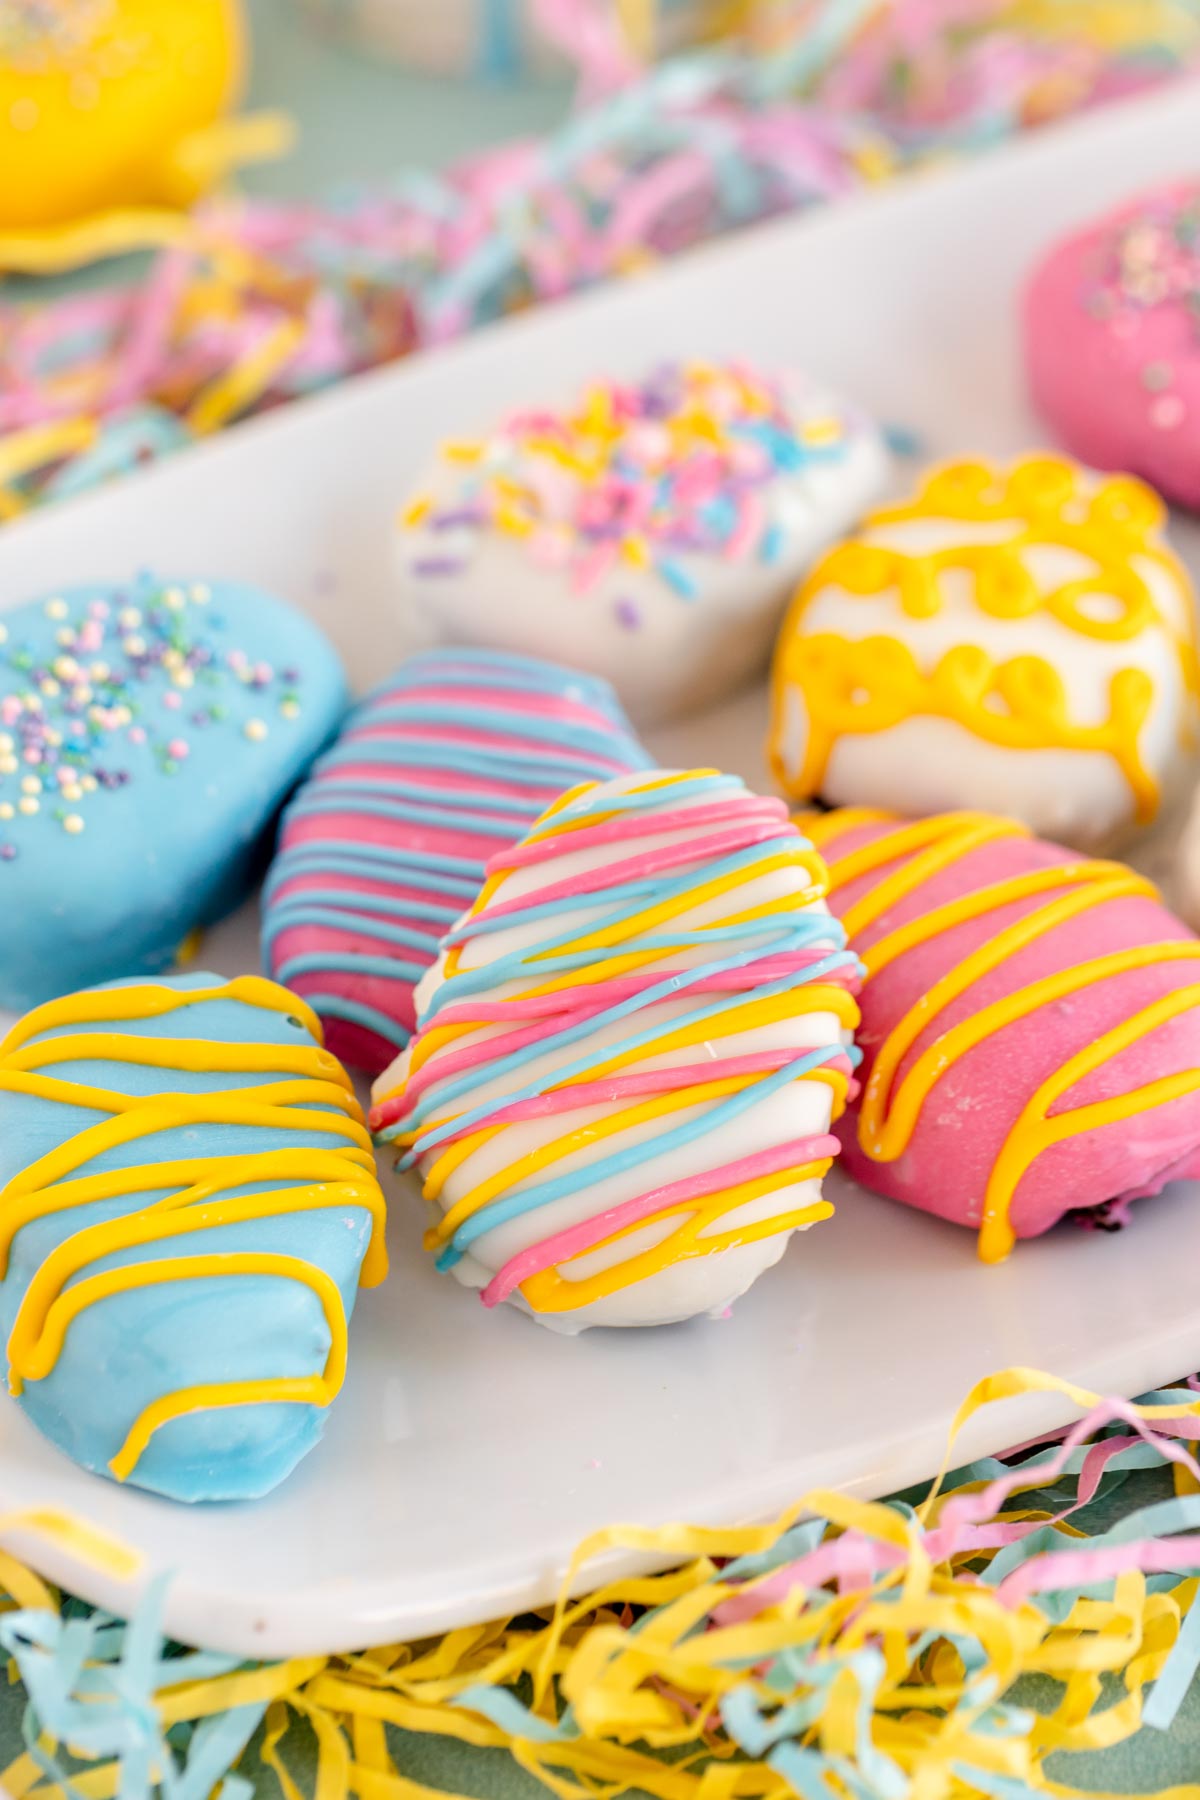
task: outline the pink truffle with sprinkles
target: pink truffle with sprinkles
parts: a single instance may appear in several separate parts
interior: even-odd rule
[[[475,644],[559,661],[610,680],[636,722],[649,724],[712,703],[763,667],[789,592],[818,553],[852,526],[885,484],[888,460],[881,433],[864,414],[798,375],[770,376],[741,362],[687,362],[663,364],[638,381],[595,381],[567,407],[532,406],[513,414],[486,436],[446,444],[399,514],[399,567],[406,608],[437,643]]]
[[[1074,455],[1097,468],[1137,473],[1182,507],[1200,509],[1200,180],[1193,179],[1142,195],[1056,245],[1035,270],[1025,295],[1023,323],[1028,378],[1035,407]]]

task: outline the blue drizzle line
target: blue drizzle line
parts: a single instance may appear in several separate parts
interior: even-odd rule
[[[711,1107],[701,1118],[687,1121],[643,1143],[625,1148],[589,1165],[586,1181],[591,1186],[720,1129],[785,1085],[844,1054],[842,1045],[828,1045],[797,1055],[785,1065]],[[478,1236],[580,1188],[579,1171],[570,1171],[550,1180],[517,1191],[486,1204],[461,1225],[435,1262],[438,1270],[451,1270]]]
[[[679,997],[710,978],[828,940],[832,946],[817,962],[756,988],[703,1003],[679,1019],[654,1021],[615,1045],[604,1044],[553,1070],[552,1086],[560,1088],[631,1052],[654,1046],[677,1031],[736,1012],[748,1002],[775,998],[843,972],[862,973],[860,961],[846,949],[845,929],[830,914],[797,910],[792,916],[745,920],[736,924],[654,932],[612,946],[576,948],[580,926],[570,923],[543,941],[502,956],[479,969],[459,971],[435,992],[421,1020],[424,1030],[443,1007],[535,977],[539,982],[636,949],[663,953],[712,945],[744,945],[692,968],[670,971],[646,990],[451,1079],[432,1083],[408,1114],[378,1135],[382,1142],[411,1135],[414,1141],[397,1166],[405,1170],[447,1140],[484,1123],[497,1109],[538,1097],[547,1090],[546,1074],[512,1087],[508,1079],[533,1062],[542,1063],[585,1039],[593,1040],[615,1022]],[[588,938],[633,919],[648,901],[664,904],[732,873],[748,876],[787,846],[810,847],[781,830],[773,837],[665,879],[644,876],[603,892],[573,895],[561,901],[536,900],[497,917],[467,918],[446,936],[447,946],[582,910],[606,909],[585,927]],[[587,1185],[599,1183],[721,1128],[781,1088],[844,1055],[856,1067],[862,1054],[854,1047],[838,1043],[795,1052],[785,1063],[699,1115],[643,1142],[614,1151],[588,1167]],[[745,790],[737,778],[707,774],[664,788],[617,796],[585,793],[555,815],[539,836],[617,812],[633,813],[653,804],[673,813],[678,802]],[[477,1239],[499,1226],[579,1189],[577,1169],[497,1197],[464,1221],[437,1258],[438,1269],[451,1270]],[[461,1110],[458,1102],[498,1080],[504,1094]],[[433,1114],[451,1114],[427,1132],[422,1130]],[[561,837],[569,854],[570,830]]]

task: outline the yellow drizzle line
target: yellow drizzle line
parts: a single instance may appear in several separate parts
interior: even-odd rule
[[[685,1222],[658,1245],[588,1278],[573,1279],[551,1268],[522,1282],[521,1291],[535,1311],[560,1312],[582,1307],[678,1262],[778,1235],[828,1216],[834,1209],[824,1200],[722,1233],[709,1230],[721,1217],[761,1195],[828,1171],[829,1158],[680,1202],[626,1226],[581,1254],[588,1258],[659,1219],[682,1215]],[[573,1129],[502,1168],[466,1192],[425,1234],[425,1248],[435,1252],[449,1242],[462,1224],[496,1198],[541,1171],[650,1120],[715,1102],[747,1088],[760,1074],[718,1079],[650,1097]],[[582,1074],[547,1087],[549,1093],[604,1079],[624,1068],[728,1036],[739,1036],[797,1014],[795,992],[766,999],[749,998],[720,1016],[664,1028],[656,1039],[611,1055]],[[745,872],[717,878],[545,954],[569,954],[616,945],[744,886]],[[788,868],[802,868],[809,882],[805,892],[740,910],[705,927],[717,933],[743,921],[773,916],[824,897],[828,885],[823,859],[799,841],[754,867],[756,877]],[[661,947],[614,956],[521,991],[519,999],[547,996],[561,988],[609,980],[669,956]],[[482,1125],[444,1148],[424,1172],[423,1196],[435,1202],[456,1170],[507,1127]],[[802,989],[806,1012],[831,1012],[849,1032],[860,1021],[854,996],[836,983],[815,983]],[[555,817],[578,795],[597,784],[585,783],[557,799],[525,841],[570,834],[619,816],[617,812],[558,823]],[[470,1020],[420,1033],[413,1043],[410,1074],[457,1039],[474,1035],[478,1026]],[[843,1113],[849,1084],[842,1070],[819,1066],[796,1077],[830,1087],[832,1120]],[[469,916],[480,915],[513,871],[499,865],[488,878]],[[662,790],[715,769],[656,775],[629,791],[639,793]],[[449,1115],[396,1138],[399,1148],[413,1144],[423,1131],[453,1123]],[[454,945],[447,954],[446,979],[457,971],[462,950]]]
[[[973,950],[938,980],[897,1023],[878,1052],[865,1086],[858,1124],[859,1145],[874,1162],[893,1162],[907,1150],[934,1085],[965,1055],[1016,1021],[1093,984],[1139,968],[1200,959],[1200,943],[1182,940],[1132,946],[1047,975],[967,1016],[932,1040],[893,1091],[898,1070],[923,1033],[949,1006],[1023,948],[1072,918],[1112,900],[1155,896],[1153,885],[1120,864],[1084,860],[1017,875],[965,894],[888,933],[861,953],[869,981],[891,962],[961,924],[984,917],[1018,901],[1045,895],[1047,899]],[[1136,1090],[1050,1116],[1050,1108],[1089,1074],[1200,1001],[1200,986],[1187,986],[1149,1006],[1090,1043],[1036,1090],[1013,1124],[990,1175],[984,1200],[978,1252],[984,1261],[1002,1261],[1015,1243],[1009,1215],[1019,1182],[1038,1156],[1053,1144],[1124,1120],[1200,1089],[1200,1068],[1167,1077]],[[1021,826],[985,815],[955,812],[897,828],[829,863],[832,893],[903,858],[910,859],[841,916],[849,931],[863,930],[891,908],[985,843],[1028,834]],[[847,811],[803,822],[813,841],[825,846],[867,823],[888,819],[888,815]]]
[[[1065,684],[1055,668],[1041,656],[1023,655],[999,663],[979,645],[956,644],[926,671],[906,643],[886,634],[850,641],[833,632],[805,633],[804,616],[817,594],[832,586],[862,597],[895,591],[902,613],[915,620],[934,618],[945,605],[941,577],[952,568],[972,573],[976,607],[989,617],[1012,620],[1044,612],[1078,635],[1111,642],[1130,641],[1158,625],[1175,646],[1186,691],[1197,692],[1197,652],[1193,633],[1167,620],[1133,558],[1150,562],[1169,576],[1185,605],[1191,588],[1182,566],[1154,537],[1165,511],[1153,491],[1129,477],[1104,482],[1084,503],[1074,467],[1055,458],[1032,458],[1016,465],[1004,480],[983,464],[957,464],[935,473],[912,502],[872,514],[867,529],[936,518],[973,523],[1018,521],[1004,542],[960,545],[917,554],[859,540],[836,547],[813,571],[793,601],[774,666],[771,752],[776,776],[796,798],[819,792],[834,748],[841,737],[886,732],[913,716],[941,716],[984,742],[1015,750],[1066,749],[1110,756],[1130,787],[1139,820],[1150,820],[1159,808],[1159,785],[1143,763],[1139,741],[1154,698],[1154,682],[1143,669],[1116,670],[1109,683],[1108,718],[1092,726],[1072,721]],[[1073,549],[1097,565],[1094,572],[1043,593],[1022,558],[1029,551],[1049,547]],[[806,716],[803,764],[795,773],[784,766],[789,690],[799,690]],[[1120,604],[1113,618],[1096,617],[1087,608],[1088,599],[1101,596]]]
[[[576,1154],[589,1152],[596,1143],[642,1124],[742,1092],[758,1079],[761,1072],[721,1078],[648,1098],[597,1121],[581,1125],[504,1168],[465,1193],[425,1236],[426,1249],[437,1250],[452,1237],[461,1224],[492,1200],[525,1179]],[[437,1201],[450,1175],[476,1149],[503,1127],[490,1127],[466,1137],[433,1163],[426,1178],[425,1197]],[[817,1070],[808,1075],[824,1075],[836,1082],[835,1097],[844,1100],[847,1079],[837,1070]],[[752,1028],[743,1022],[723,1027],[722,1037]],[[662,1055],[661,1047],[651,1045],[636,1053],[638,1057]],[[698,1031],[691,1041],[699,1041]]]
[[[153,984],[79,994],[39,1007],[0,1042],[0,1091],[28,1094],[111,1116],[78,1132],[17,1175],[0,1193],[0,1279],[5,1278],[12,1241],[26,1223],[101,1201],[155,1192],[162,1198],[69,1235],[46,1256],[22,1297],[7,1347],[11,1392],[51,1375],[63,1352],[71,1323],[90,1306],[115,1295],[184,1280],[264,1275],[295,1281],[316,1295],[329,1328],[330,1348],[323,1372],[308,1377],[215,1384],[164,1395],[142,1412],[110,1467],[119,1480],[131,1475],[155,1431],[171,1420],[207,1408],[282,1402],[328,1406],[343,1384],[347,1352],[346,1318],[339,1288],[327,1272],[299,1257],[246,1251],[157,1258],[74,1279],[105,1257],[236,1223],[354,1205],[370,1213],[373,1228],[361,1272],[362,1286],[375,1286],[387,1273],[384,1200],[376,1179],[370,1141],[347,1074],[322,1046],[320,1022],[303,1001],[262,977],[244,977],[216,986],[186,990]],[[38,1034],[70,1027],[151,1020],[215,999],[296,1017],[315,1041],[276,1045],[137,1036],[115,1030],[74,1030],[37,1042]],[[149,1162],[81,1176],[77,1172],[113,1150],[169,1132],[205,1125],[323,1134],[334,1141],[331,1148],[307,1147]],[[129,1095],[43,1074],[40,1070],[83,1061],[204,1074],[279,1074],[284,1080],[195,1094]],[[264,1193],[229,1194],[229,1190],[269,1181],[300,1182]]]
[[[733,1249],[799,1229],[832,1216],[833,1204],[821,1198],[796,1208],[719,1232],[710,1232],[710,1227],[720,1218],[762,1196],[811,1179],[821,1179],[831,1166],[832,1158],[823,1158],[717,1191],[700,1202],[694,1197],[663,1209],[652,1218],[636,1221],[584,1252],[578,1260],[596,1256],[625,1237],[663,1219],[681,1217],[683,1222],[657,1245],[587,1277],[574,1278],[551,1267],[523,1281],[521,1291],[533,1310],[548,1313],[569,1311],[592,1303],[655,1273],[668,1265]]]

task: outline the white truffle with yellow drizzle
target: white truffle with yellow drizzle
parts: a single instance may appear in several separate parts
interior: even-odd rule
[[[889,808],[913,816],[959,807],[1008,813],[1045,836],[1087,849],[1114,843],[1153,821],[1181,770],[1196,716],[1196,656],[1193,593],[1186,573],[1164,539],[1165,508],[1150,488],[1129,477],[1102,479],[1056,457],[1031,457],[1004,471],[982,463],[960,463],[934,472],[910,501],[873,513],[858,536],[827,554],[794,598],[776,650],[770,751],[777,778],[792,798]]]

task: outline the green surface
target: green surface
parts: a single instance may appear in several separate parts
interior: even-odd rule
[[[404,165],[437,165],[508,136],[544,130],[562,116],[567,95],[561,86],[491,89],[414,77],[334,41],[304,25],[291,0],[249,0],[257,50],[248,104],[286,108],[298,122],[301,139],[288,161],[252,171],[245,184],[258,193],[287,196],[310,193],[355,176],[384,174]],[[1147,1793],[1168,1785],[1200,1780],[1200,1690],[1195,1685],[1170,1735],[1145,1732],[1126,1746],[1101,1754],[1058,1759],[1052,1771],[1057,1780],[1113,1792]],[[456,1743],[395,1733],[393,1740],[402,1772],[414,1781],[481,1800],[529,1800],[546,1792],[501,1752],[474,1750]],[[0,1770],[20,1753],[24,1696],[19,1686],[0,1689]],[[1132,1477],[1115,1497],[1114,1512],[1129,1512],[1156,1494],[1159,1476]],[[257,1791],[266,1796],[279,1794],[274,1777],[258,1769]],[[252,1755],[243,1772],[257,1772]]]
[[[560,83],[497,87],[424,78],[342,42],[307,22],[293,0],[248,0],[255,47],[248,106],[286,109],[298,123],[300,134],[296,149],[286,161],[249,171],[244,184],[259,193],[289,196],[312,193],[346,178],[389,174],[402,166],[436,166],[505,138],[546,131],[564,116],[570,89]]]

